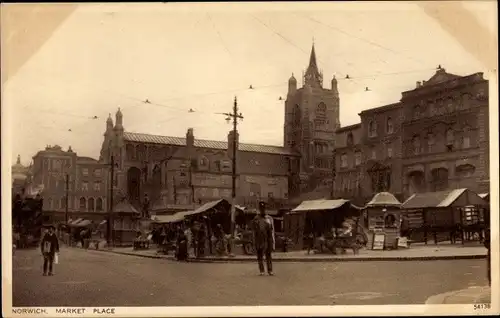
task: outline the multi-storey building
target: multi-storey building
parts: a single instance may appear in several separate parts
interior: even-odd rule
[[[99,163],[94,159],[86,157],[79,157],[70,147],[66,152],[58,145],[54,146],[48,146],[43,150],[38,152],[33,158],[33,171],[32,184],[36,187],[43,185],[44,211],[57,212],[62,212],[66,211],[66,195],[68,195],[68,211],[71,215],[75,212],[102,212],[107,211],[106,204],[106,193],[108,173],[106,166]],[[66,187],[66,180],[69,181]]]
[[[400,102],[367,110],[360,113],[362,123],[338,129],[336,133],[336,167],[337,175],[335,180],[336,196],[345,197],[362,197],[365,201],[378,192],[389,191],[402,200],[413,193],[465,187],[480,193],[489,192],[488,83],[481,73],[464,76],[449,74],[440,66],[435,75],[427,81],[419,82],[414,90],[403,92]]]

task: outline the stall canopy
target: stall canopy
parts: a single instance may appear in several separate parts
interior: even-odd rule
[[[184,215],[182,214],[186,212],[181,212],[171,215],[160,215],[154,216],[150,219],[155,223],[160,224],[175,223],[180,222],[184,220]]]
[[[320,199],[322,200],[316,200],[304,201],[297,207],[290,212],[295,213],[315,211],[320,211],[337,209],[342,207],[347,204],[352,205],[349,201],[344,199],[330,200]]]
[[[458,189],[434,192],[422,193],[416,193],[409,197],[401,206],[404,209],[413,209],[436,208],[459,207],[472,206],[470,205],[481,206],[486,206],[489,204],[477,194],[467,189],[463,188],[464,189]]]
[[[91,224],[93,223],[89,220],[85,220],[87,219],[83,220],[80,222],[76,224],[76,226],[81,227],[85,227],[90,225]]]
[[[131,204],[126,200],[124,199],[116,204],[113,209],[113,213],[114,212],[129,214],[140,214],[140,212]]]
[[[490,193],[482,193],[478,195],[480,196],[480,197],[485,200],[489,201],[490,197]]]
[[[378,193],[373,197],[371,201],[366,204],[366,207],[399,207],[402,205],[401,204],[394,195],[388,192],[381,192],[379,193]]]
[[[225,207],[226,209],[231,205],[228,201],[224,199],[219,199],[221,200],[212,201],[207,203],[192,211],[190,211],[186,212],[185,216],[191,216],[203,213],[208,211],[212,209],[221,209]]]
[[[67,225],[74,226],[81,222],[82,220],[83,222],[83,218],[79,218],[75,220],[67,223],[69,224]]]

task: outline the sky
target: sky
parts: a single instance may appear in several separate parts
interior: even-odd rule
[[[239,127],[240,141],[250,143],[282,145],[284,103],[287,93],[287,81],[293,72],[301,85],[301,75],[307,66],[313,40],[319,67],[323,71],[325,88],[330,88],[330,81],[334,74],[339,81],[341,126],[358,123],[360,111],[399,101],[402,91],[415,88],[416,82],[429,79],[439,64],[452,74],[465,75],[489,70],[414,3],[339,3],[280,6],[270,4],[246,5],[189,4],[81,4],[3,86],[3,107],[9,107],[10,113],[13,162],[19,153],[24,164],[28,164],[34,154],[48,145],[70,146],[81,156],[98,157],[109,112],[114,117],[118,107],[122,109],[125,131],[185,137],[188,128],[194,128],[195,138],[225,140],[231,127],[219,113],[231,111],[235,95],[244,118]],[[496,32],[496,6],[492,11],[492,2],[478,2],[464,4],[492,32]]]

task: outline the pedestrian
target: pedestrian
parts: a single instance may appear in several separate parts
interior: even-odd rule
[[[252,226],[253,226],[253,235],[254,247],[256,251],[257,255],[258,264],[261,276],[265,274],[263,261],[264,255],[266,259],[267,271],[270,276],[274,275],[273,274],[272,263],[272,251],[274,250],[275,244],[273,220],[270,216],[266,214],[265,202],[259,202],[259,214],[254,218]]]
[[[48,275],[51,276],[53,275],[53,265],[55,254],[59,252],[59,243],[57,237],[54,232],[54,227],[50,226],[47,233],[44,236],[41,242],[41,251],[44,258],[43,271],[43,276],[47,276],[47,269],[48,271]]]
[[[188,257],[188,240],[183,230],[179,228],[178,231],[176,246],[177,245],[176,257],[178,261],[187,261]]]
[[[196,254],[197,254],[197,257],[201,257],[204,256],[204,252],[206,241],[206,229],[205,224],[201,224],[198,234],[197,240],[198,240],[197,246],[198,250]]]
[[[491,234],[490,233],[490,229],[487,229],[485,235],[483,243],[484,245],[487,249],[487,275],[489,286],[491,286],[491,253],[490,238]]]

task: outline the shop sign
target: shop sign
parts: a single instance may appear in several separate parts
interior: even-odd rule
[[[384,248],[385,238],[385,234],[383,233],[374,233],[373,235],[373,239],[372,250],[383,250]]]

